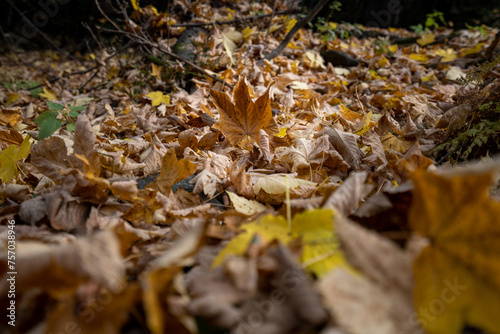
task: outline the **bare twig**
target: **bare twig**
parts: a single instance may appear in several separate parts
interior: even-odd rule
[[[320,0],[309,14],[305,17],[297,22],[277,48],[267,55],[261,60],[259,62],[260,66],[265,60],[271,60],[277,56],[286,46],[298,30],[304,26],[315,17],[328,1],[329,0]]]
[[[180,61],[188,65],[194,69],[200,72],[204,75],[229,87],[234,88],[234,86],[219,78],[209,73],[204,69],[191,61],[180,56],[170,51],[163,48],[159,44],[154,42],[148,37],[144,33],[141,28],[140,31],[141,35],[134,31],[133,33],[125,31],[115,25],[114,25],[116,29],[108,29],[100,27],[99,29],[103,31],[126,35],[129,39],[143,48],[152,47],[150,48],[156,49],[162,53]],[[128,19],[128,15],[122,13],[125,17],[125,19]],[[149,55],[153,53],[148,50]],[[100,0],[94,0],[97,2]],[[105,16],[108,20],[110,19]]]

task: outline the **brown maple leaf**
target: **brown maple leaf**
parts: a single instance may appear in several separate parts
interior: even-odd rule
[[[235,87],[233,94],[233,99],[235,103],[233,104],[227,94],[212,90],[210,92],[219,111],[220,115],[220,120],[212,127],[221,131],[232,145],[238,145],[243,148],[249,150],[253,150],[253,145],[259,143],[259,132],[262,128],[271,136],[278,133],[279,129],[272,115],[269,94],[269,87],[263,95],[253,102],[249,94],[249,90],[244,76],[240,76],[239,80]]]

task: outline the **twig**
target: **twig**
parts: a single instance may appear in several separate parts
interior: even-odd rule
[[[116,33],[120,34],[125,35],[130,39],[137,44],[142,47],[148,46],[161,52],[166,55],[178,60],[186,64],[200,72],[204,75],[229,87],[234,88],[234,86],[219,78],[207,72],[206,70],[187,59],[184,58],[167,50],[162,48],[159,44],[152,41],[141,31],[142,37],[136,33],[131,33],[123,30],[115,26],[116,30],[114,29],[108,29],[100,27],[99,29],[103,31]],[[153,53],[148,50],[149,54]],[[96,2],[99,0],[95,0]]]
[[[169,27],[192,27],[209,26],[215,24],[221,25],[226,24],[231,24],[240,22],[245,21],[249,21],[257,19],[264,18],[276,15],[280,15],[295,14],[301,11],[298,9],[287,9],[289,10],[280,11],[273,13],[251,16],[224,21],[217,21],[205,23],[196,23],[174,24]]]
[[[272,14],[270,19],[266,33],[264,37],[264,44],[266,43],[268,36],[269,35],[272,23],[275,14],[276,8],[276,0],[273,0],[273,9],[271,14]]]
[[[263,64],[264,60],[271,60],[277,56],[287,45],[297,31],[303,27],[316,16],[319,12],[329,0],[320,0],[309,14],[301,20],[297,22],[277,48],[267,55],[259,61],[259,65]]]

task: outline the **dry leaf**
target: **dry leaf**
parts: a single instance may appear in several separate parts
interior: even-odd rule
[[[497,221],[500,214],[500,204],[489,197],[488,190],[493,178],[492,171],[483,171],[465,170],[446,175],[439,175],[434,173],[416,172],[412,178],[414,185],[413,200],[409,215],[409,222],[412,229],[428,239],[428,245],[421,253],[415,262],[414,267],[416,284],[414,296],[415,304],[422,325],[430,333],[461,333],[464,325],[468,324],[492,333],[500,333],[500,323],[496,320],[500,306],[500,253],[499,244],[500,226]]]
[[[253,149],[253,145],[259,143],[260,131],[262,128],[271,136],[279,132],[278,127],[272,115],[269,96],[269,89],[253,103],[249,94],[249,90],[245,79],[242,75],[234,88],[233,97],[235,103],[233,104],[225,93],[219,92],[212,90],[210,92],[219,111],[220,115],[220,120],[212,127],[221,131],[226,137],[232,145],[237,145],[250,151]]]

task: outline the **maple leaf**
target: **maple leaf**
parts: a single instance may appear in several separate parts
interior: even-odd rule
[[[193,174],[196,170],[196,166],[189,160],[183,159],[178,160],[173,149],[170,149],[165,155],[162,160],[162,165],[159,177],[158,178],[158,186],[162,192],[168,192],[173,184],[182,180]]]
[[[19,147],[15,145],[11,145],[5,149],[0,152],[0,178],[4,183],[8,182],[17,177],[17,172],[19,168],[17,165],[17,162],[24,159],[29,155],[30,151],[30,146],[29,141],[31,137],[27,135]]]
[[[239,80],[234,88],[233,97],[235,104],[231,102],[229,97],[224,93],[211,90],[210,93],[220,114],[220,121],[216,123],[213,127],[221,131],[232,145],[238,145],[243,148],[251,151],[254,144],[258,143],[260,130],[263,129],[271,136],[279,132],[278,127],[272,115],[269,94],[270,86],[263,95],[253,102],[250,96],[248,87],[244,76],[240,76]]]
[[[414,297],[415,307],[424,328],[430,333],[460,333],[466,324],[482,329],[490,333],[500,333],[500,324],[497,319],[500,302],[498,296],[500,292],[500,226],[497,221],[500,214],[500,204],[489,197],[488,190],[493,177],[491,172],[454,173],[450,177],[433,173],[427,174],[420,171],[413,174],[414,187],[412,204],[409,215],[409,223],[412,229],[428,239],[429,244],[420,254],[413,265],[416,282]]]
[[[155,92],[151,92],[145,96],[149,98],[153,101],[151,103],[153,107],[159,106],[160,104],[164,103],[165,105],[169,105],[170,103],[170,96],[168,95],[164,95],[162,92],[158,91],[153,91]]]

